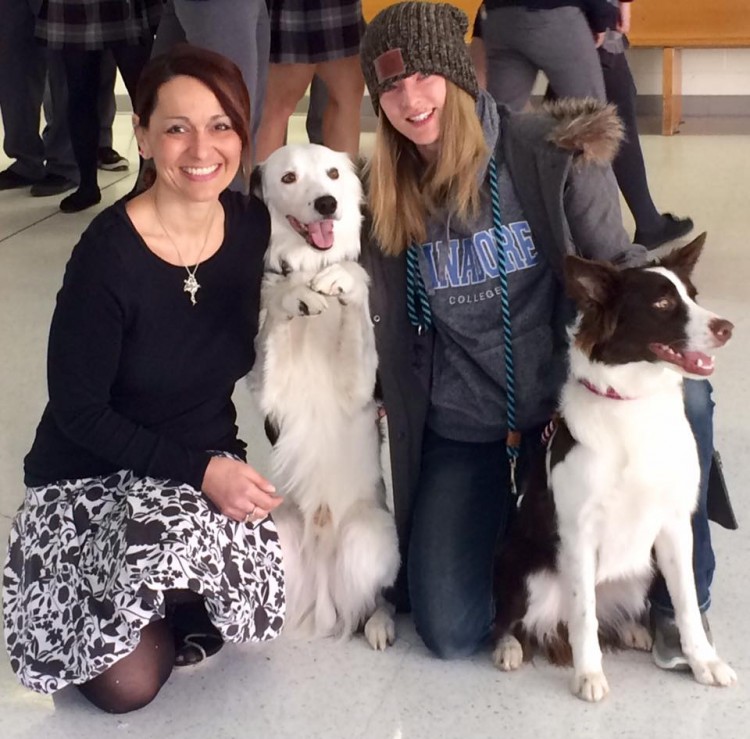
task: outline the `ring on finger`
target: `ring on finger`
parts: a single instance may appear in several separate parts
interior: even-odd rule
[[[253,504],[253,507],[251,511],[246,515],[245,519],[245,523],[248,523],[252,521],[257,510],[257,505]]]

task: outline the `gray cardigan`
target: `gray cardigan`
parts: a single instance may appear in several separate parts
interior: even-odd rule
[[[617,186],[610,165],[623,133],[613,108],[596,103],[563,101],[534,114],[514,114],[500,107],[501,131],[499,142],[525,216],[531,226],[535,242],[556,274],[561,275],[564,255],[574,253],[627,266],[645,262],[646,250],[631,243],[622,225]],[[413,495],[419,477],[422,440],[429,405],[434,332],[418,336],[406,314],[405,256],[387,257],[368,236],[369,229],[366,223],[361,262],[371,277],[370,303],[379,357],[378,386],[388,415],[395,514],[402,547],[406,547]],[[561,293],[557,341],[565,343],[564,325],[572,313]]]

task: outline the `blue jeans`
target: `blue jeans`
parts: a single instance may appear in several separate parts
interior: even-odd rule
[[[492,570],[498,537],[504,537],[514,502],[509,489],[508,465],[504,442],[468,443],[451,441],[427,430],[423,446],[422,469],[415,499],[408,555],[408,585],[413,617],[417,630],[427,647],[437,656],[447,659],[467,656],[475,652],[489,637],[494,614],[492,587]],[[710,588],[715,564],[707,518],[706,495],[713,445],[711,385],[707,382],[685,380],[686,412],[697,441],[701,468],[700,501],[693,518],[694,544],[694,567],[699,604],[703,612],[710,605]],[[662,577],[658,576],[651,594],[652,606],[668,613],[674,612]],[[519,465],[521,474],[529,454],[539,442],[540,434],[536,431],[525,434]]]
[[[489,635],[494,615],[492,588],[492,570],[497,537],[504,535],[513,501],[509,488],[508,464],[504,442],[482,443],[457,442],[443,438],[428,430],[424,438],[421,473],[414,506],[408,556],[408,584],[413,617],[418,632],[428,648],[438,656],[446,659],[467,656],[476,651]]]
[[[708,481],[713,451],[713,412],[712,387],[708,381],[684,380],[684,389],[686,414],[696,440],[701,472],[698,505],[692,518],[693,540],[693,563],[698,601],[701,612],[707,611],[711,603],[710,590],[715,568],[715,559],[712,546],[707,511],[707,501]],[[668,615],[674,615],[674,610],[664,579],[659,575],[653,585],[650,596],[651,606]]]

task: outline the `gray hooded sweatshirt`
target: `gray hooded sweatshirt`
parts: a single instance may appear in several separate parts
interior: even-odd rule
[[[428,238],[419,251],[421,272],[429,298],[435,331],[431,401],[427,425],[442,436],[460,441],[485,442],[503,438],[507,429],[507,388],[497,244],[494,231],[489,188],[483,188],[481,213],[470,224],[463,224],[449,213],[437,217],[428,224]],[[559,300],[560,285],[535,245],[534,236],[520,205],[497,141],[500,134],[498,108],[487,93],[480,93],[477,109],[489,150],[496,153],[499,170],[499,193],[502,219],[500,248],[508,277],[513,344],[517,428],[525,430],[544,423],[554,410],[557,392],[564,377],[565,357],[560,344],[553,342],[553,312]],[[480,174],[482,182],[487,176],[487,164]]]

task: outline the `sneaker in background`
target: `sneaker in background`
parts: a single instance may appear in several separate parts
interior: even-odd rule
[[[665,670],[690,670],[690,665],[682,650],[679,630],[674,618],[652,608],[650,615],[650,620],[654,638],[652,650],[652,657],[657,666]],[[701,617],[704,630],[710,643],[714,644],[706,613],[702,613]]]
[[[663,213],[661,216],[661,224],[657,229],[648,231],[636,229],[634,237],[634,242],[643,246],[650,250],[655,249],[667,243],[687,235],[693,230],[694,226],[692,219],[688,218],[679,218],[670,213]]]
[[[129,163],[127,159],[121,155],[111,147],[100,147],[97,151],[97,165],[100,170],[111,171],[115,172],[126,171],[129,169]]]
[[[32,197],[47,197],[61,194],[77,187],[76,183],[62,175],[51,173],[47,173],[43,179],[32,185],[30,192]]]

